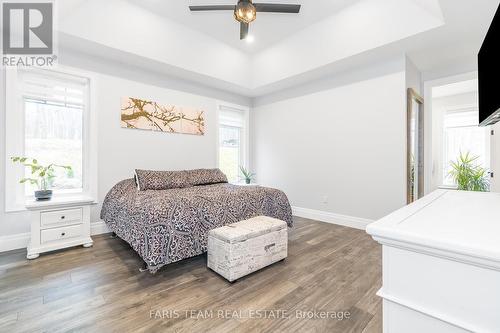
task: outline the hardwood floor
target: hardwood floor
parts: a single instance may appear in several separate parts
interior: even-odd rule
[[[362,231],[334,225],[296,218],[296,226],[290,234],[289,255],[286,260],[230,284],[206,267],[206,255],[200,256],[164,267],[155,275],[138,271],[142,261],[125,242],[117,238],[113,239],[108,235],[94,236],[94,247],[86,249],[82,247],[46,254],[33,261],[25,260],[26,251],[12,251],[0,255],[0,332],[60,332],[77,331],[100,332],[339,332],[382,332],[381,301],[375,294],[381,284],[381,248]],[[343,314],[347,317],[346,310],[351,316],[342,320],[331,318]],[[305,315],[330,318],[300,318]]]

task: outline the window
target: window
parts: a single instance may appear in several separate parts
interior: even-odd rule
[[[238,108],[234,106],[219,105],[219,161],[219,167],[226,175],[231,183],[240,181],[240,166],[248,167],[247,147],[248,139],[247,123],[248,111],[243,108]]]
[[[7,75],[7,142],[6,171],[8,176],[6,188],[16,188],[16,192],[6,196],[6,205],[9,211],[23,209],[25,198],[31,196],[35,188],[32,184],[19,185],[17,181],[24,176],[30,176],[30,169],[24,170],[10,161],[11,156],[24,156],[37,159],[40,164],[54,164],[71,166],[72,170],[56,169],[56,176],[49,185],[57,195],[90,194],[90,131],[89,78],[64,72],[40,69],[12,69]]]
[[[64,78],[54,77],[41,73],[21,72],[19,76],[22,92],[22,100],[24,111],[25,133],[24,137],[25,147],[24,156],[37,158],[40,164],[49,164],[68,165],[72,167],[71,173],[61,169],[56,169],[56,176],[50,185],[55,191],[66,192],[72,190],[83,191],[83,111],[85,107],[86,91],[86,81],[75,78]],[[26,187],[26,193],[32,193],[33,189],[29,183]],[[30,175],[29,170],[26,170],[26,176]]]
[[[477,163],[485,168],[489,168],[489,137],[487,128],[478,127],[478,121],[479,117],[477,107],[445,111],[443,122],[444,125],[443,130],[443,185],[447,185],[451,186],[455,185],[449,174],[451,170],[451,162],[456,160],[460,154],[469,152],[474,156],[478,156]]]

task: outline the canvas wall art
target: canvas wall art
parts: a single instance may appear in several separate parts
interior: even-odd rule
[[[205,128],[204,111],[199,109],[179,106],[175,105],[164,105],[151,101],[128,97],[121,99],[121,127],[174,133],[178,133],[198,135],[204,135]]]

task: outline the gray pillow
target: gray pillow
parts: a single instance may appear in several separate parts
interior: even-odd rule
[[[138,188],[138,190],[144,191],[145,190],[163,190],[177,188],[182,188],[191,186],[188,180],[188,171],[159,171],[145,170],[135,169],[135,176]]]
[[[228,181],[226,175],[219,169],[197,169],[191,170],[186,171],[188,174],[188,180],[191,186],[204,185],[222,183],[227,183]]]

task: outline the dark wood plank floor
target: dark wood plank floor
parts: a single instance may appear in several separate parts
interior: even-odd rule
[[[77,331],[100,332],[338,332],[381,332],[381,301],[375,294],[381,284],[381,248],[362,231],[314,221],[296,218],[296,226],[290,235],[289,256],[286,260],[244,278],[233,284],[228,283],[206,267],[206,255],[189,259],[165,267],[155,275],[138,272],[142,260],[123,241],[104,235],[93,237],[95,244],[93,248],[86,249],[82,247],[46,254],[33,261],[26,261],[26,251],[13,251],[0,254],[0,332],[60,332]],[[330,317],[347,311],[350,315],[348,319],[338,320]],[[297,315],[329,315],[328,319],[314,318],[304,319]]]

